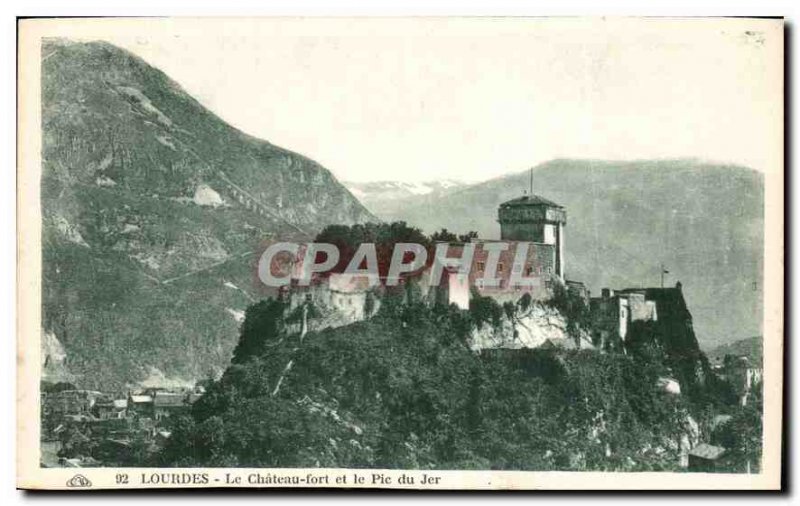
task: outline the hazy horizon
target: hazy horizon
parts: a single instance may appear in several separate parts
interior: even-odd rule
[[[624,159],[607,159],[572,157],[559,157],[542,161],[527,168],[513,170],[503,173],[495,174],[483,179],[469,180],[450,177],[437,178],[433,177],[424,177],[419,180],[387,179],[383,178],[358,181],[339,179],[342,184],[366,184],[389,183],[420,184],[448,181],[453,181],[468,186],[477,185],[501,178],[514,176],[550,163],[566,160],[593,163],[607,163],[612,165],[621,164],[649,163],[690,162],[706,165],[738,167],[762,174],[763,172],[749,166],[728,161],[705,159],[694,157],[676,157]]]

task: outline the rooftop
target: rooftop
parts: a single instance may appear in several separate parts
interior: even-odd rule
[[[154,398],[154,405],[158,407],[174,407],[181,406],[185,405],[185,400],[186,396],[181,394],[158,392]]]
[[[500,206],[501,208],[514,207],[541,206],[547,206],[559,208],[564,208],[561,205],[537,195],[527,195],[504,202]]]

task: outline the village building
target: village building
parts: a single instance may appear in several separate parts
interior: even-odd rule
[[[153,407],[153,398],[151,395],[141,394],[132,394],[134,393],[128,395],[127,402],[127,408],[130,415],[135,417],[148,418],[153,418],[154,414]]]
[[[200,385],[196,385],[192,391],[188,393],[187,400],[188,404],[192,405],[204,395],[206,391],[204,387]]]
[[[115,399],[110,394],[97,401],[94,407],[95,414],[100,420],[117,419],[121,419],[127,417],[127,399]]]
[[[763,379],[763,368],[758,364],[753,364],[747,356],[742,356],[726,355],[720,368],[716,369],[720,376],[726,380],[731,384],[739,399],[739,404],[743,407],[747,405],[754,391],[761,388],[761,384]]]
[[[43,407],[44,415],[58,416],[69,415],[82,415],[91,417],[93,414],[95,403],[103,396],[102,392],[90,390],[65,390],[63,391],[43,394]]]
[[[158,421],[180,414],[187,413],[190,407],[188,393],[161,391],[156,391],[153,396],[153,418]]]
[[[42,444],[52,449],[42,461],[42,466],[94,466],[99,462],[126,465],[135,462],[134,448],[140,448],[144,445],[149,448],[162,445],[169,436],[169,418],[181,414],[188,413],[192,404],[204,395],[205,389],[197,384],[194,388],[180,387],[150,387],[129,392],[125,397],[113,393],[88,390],[69,390],[42,393]],[[65,448],[74,448],[89,442],[93,443],[92,454],[70,459],[59,458],[57,452]]]

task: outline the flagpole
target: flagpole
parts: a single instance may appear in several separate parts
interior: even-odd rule
[[[664,268],[664,264],[662,263],[660,267],[661,285],[662,290],[664,287],[664,275],[665,271]]]
[[[533,196],[533,167],[531,167],[530,170],[530,193],[531,199]]]

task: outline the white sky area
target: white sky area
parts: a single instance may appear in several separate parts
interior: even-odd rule
[[[763,171],[782,165],[782,31],[779,22],[760,20],[690,20],[474,19],[312,19],[288,18],[252,20],[129,20],[116,27],[108,21],[80,33],[80,39],[101,38],[132,51],[167,74],[215,114],[245,132],[315,159],[344,181],[396,180],[414,182],[445,178],[474,182],[521,170],[553,158],[649,159],[688,157],[741,164]]]

